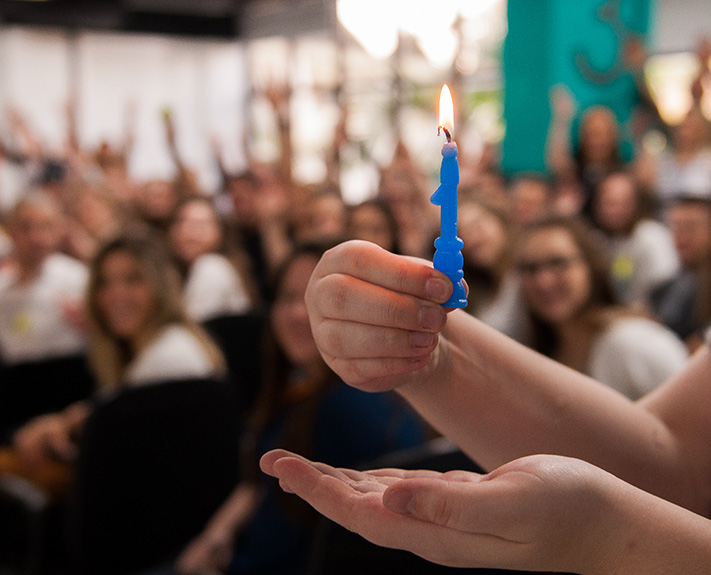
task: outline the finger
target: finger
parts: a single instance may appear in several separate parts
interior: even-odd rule
[[[277,476],[274,470],[274,465],[279,459],[286,458],[297,459],[314,468],[324,475],[328,475],[351,484],[360,481],[371,482],[375,480],[368,474],[364,472],[345,468],[336,468],[327,464],[319,462],[313,462],[299,455],[283,449],[275,449],[262,456],[260,463],[263,471],[270,475]]]
[[[466,279],[462,278],[462,280],[461,280],[465,290],[466,298],[468,299],[470,293],[470,289],[466,280]],[[461,308],[446,307],[444,308],[447,314]]]
[[[406,479],[390,487],[383,495],[383,505],[389,510],[415,518],[419,520],[462,532],[471,533],[488,533],[508,538],[511,534],[510,527],[516,516],[516,499],[507,482],[490,481],[487,476],[472,473],[466,475],[454,474],[451,481],[445,473],[439,478],[424,478]]]
[[[442,473],[430,470],[411,470],[395,468],[383,468],[379,469],[367,470],[365,473],[378,477],[388,478],[392,477],[398,479],[426,477],[427,478],[433,478],[440,477]]]
[[[354,240],[339,245],[325,254],[314,273],[314,278],[321,278],[334,273],[342,273],[351,275],[369,283],[404,294],[408,294],[426,300],[432,300],[442,304],[451,296],[452,286],[446,275],[433,269],[432,264],[393,254],[372,243]]]
[[[63,461],[72,461],[78,456],[78,450],[76,446],[66,434],[63,431],[50,434],[48,437],[48,446],[50,450],[54,455],[59,457]]]
[[[375,492],[382,493],[390,485],[399,480],[399,478],[392,476],[379,476],[366,472],[349,469],[339,469],[353,490],[362,493]]]
[[[373,480],[384,486],[388,487],[400,482],[403,478],[422,477],[437,477],[442,475],[438,472],[427,470],[422,470],[414,471],[410,470],[394,469],[383,469],[373,470],[366,472]]]
[[[273,467],[274,463],[278,460],[285,457],[290,457],[302,459],[307,462],[309,461],[299,455],[284,449],[274,449],[264,454],[260,459],[259,465],[262,471],[267,474],[276,477]]]
[[[401,383],[400,377],[419,370],[426,366],[432,358],[432,353],[420,357],[400,358],[342,359],[323,354],[326,361],[333,370],[340,375],[343,380],[354,386],[373,392],[390,390]]]
[[[505,558],[511,544],[497,537],[492,537],[485,532],[473,536],[469,533],[460,532],[407,515],[392,512],[383,505],[383,494],[376,492],[359,492],[350,485],[330,475],[324,475],[318,470],[301,459],[284,457],[275,462],[274,469],[278,476],[290,486],[291,491],[306,501],[319,512],[349,530],[358,533],[375,544],[392,548],[408,550],[430,560],[444,565],[485,567],[494,566]]]
[[[346,330],[342,321],[337,321],[326,319],[314,326],[314,335],[319,342],[321,352],[328,355],[339,358],[351,358],[398,357],[403,358],[424,356],[432,352],[438,343],[438,334],[419,329],[410,331],[404,329],[390,328],[360,323],[350,323]]]
[[[374,283],[363,278],[343,273],[332,273],[320,279],[313,280],[306,295],[306,300],[310,310],[319,317],[410,330],[439,331],[445,323],[446,312],[439,303],[410,294],[402,293]],[[451,292],[451,281],[449,285]]]
[[[356,487],[356,482],[345,481],[330,474],[325,474],[315,467],[301,459],[285,457],[275,462],[274,470],[281,480],[289,486],[290,490],[306,501],[319,512],[350,530],[358,532],[369,538],[367,524],[374,519],[378,523],[385,517],[392,521],[408,521],[408,518],[397,516],[385,510],[382,504],[382,493],[380,489],[369,491]]]

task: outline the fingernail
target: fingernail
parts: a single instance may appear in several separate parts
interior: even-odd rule
[[[434,344],[436,336],[436,334],[418,331],[414,331],[409,333],[410,344],[414,347],[428,348]]]
[[[429,278],[426,283],[426,293],[429,298],[435,301],[442,302],[448,300],[450,287],[447,283],[447,281],[440,278]]]
[[[423,307],[419,313],[419,324],[423,329],[436,330],[443,324],[445,311],[438,307]]]

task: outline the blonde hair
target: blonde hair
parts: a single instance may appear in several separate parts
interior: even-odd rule
[[[170,324],[178,324],[188,329],[202,345],[216,372],[222,374],[225,370],[225,361],[220,351],[204,330],[188,317],[183,304],[178,272],[155,238],[141,234],[120,235],[101,247],[92,262],[86,304],[90,330],[89,359],[99,386],[103,388],[115,388],[120,386],[126,369],[133,358],[132,352],[127,343],[111,333],[97,302],[97,294],[103,280],[102,269],[107,258],[116,253],[126,253],[136,260],[153,294],[153,310],[144,328],[145,335],[154,335],[162,328]]]

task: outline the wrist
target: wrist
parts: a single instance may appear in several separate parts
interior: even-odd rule
[[[627,484],[601,469],[595,469],[592,480],[588,482],[588,514],[583,523],[585,527],[574,539],[575,543],[572,547],[566,569],[585,575],[615,575],[630,574],[626,569],[626,558],[630,527],[629,509],[626,491]]]
[[[668,573],[701,574],[708,572],[708,566],[711,562],[711,521],[695,513],[635,487],[605,472],[600,472],[608,476],[611,485],[603,487],[595,513],[597,518],[590,522],[591,528],[588,540],[583,542],[589,556],[580,555],[588,568],[578,571],[586,575],[664,575]]]

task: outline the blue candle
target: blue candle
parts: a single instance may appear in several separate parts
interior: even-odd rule
[[[441,207],[440,226],[440,236],[435,241],[434,267],[448,276],[452,282],[454,287],[452,297],[442,305],[447,307],[462,308],[467,306],[466,291],[463,284],[463,257],[461,251],[464,245],[462,240],[457,235],[457,213],[459,173],[459,167],[457,159],[457,144],[451,140],[451,133],[446,124],[453,128],[453,105],[450,91],[445,83],[440,96],[440,118],[438,134],[444,131],[447,140],[442,149],[442,160],[440,172],[440,185],[430,198],[430,202]]]

